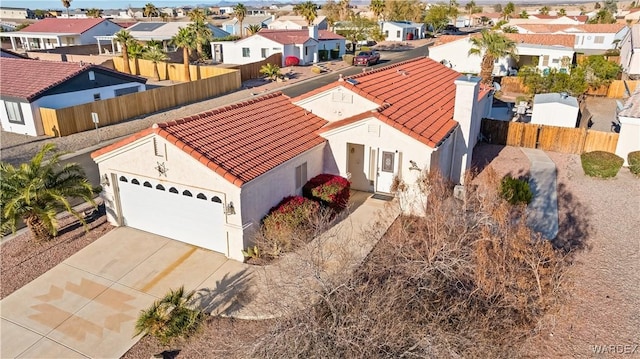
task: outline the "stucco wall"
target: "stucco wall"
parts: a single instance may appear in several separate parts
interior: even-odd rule
[[[479,73],[481,66],[481,56],[469,56],[468,52],[471,47],[471,45],[468,40],[463,39],[437,46],[431,47],[429,49],[428,56],[432,59],[439,62],[446,60],[450,68],[461,73]]]
[[[3,131],[11,132],[21,134],[25,134],[31,136],[35,136],[42,135],[43,133],[41,121],[39,121],[39,116],[34,120],[32,104],[24,102],[20,102],[20,106],[24,122],[24,125],[9,122],[6,106],[4,101],[0,101],[0,121]]]
[[[275,53],[283,53],[283,45],[264,38],[260,36],[251,36],[242,40],[234,42],[212,42],[212,52],[213,50],[213,44],[222,44],[223,59],[223,63],[228,64],[246,64],[261,61],[264,59],[261,55],[261,48],[267,48],[268,50],[267,57]],[[242,48],[249,48],[250,50],[249,57],[243,57]]]
[[[81,44],[96,44],[97,49],[97,41],[93,36],[109,36],[114,34],[123,28],[109,21],[105,21],[84,32],[80,37]]]
[[[296,189],[295,184],[296,179],[295,172],[296,167],[302,165],[305,161],[307,164],[307,180],[323,172],[323,157],[325,142],[284,163],[255,179],[243,185],[241,190],[242,204],[243,209],[242,214],[242,223],[246,229],[245,234],[245,241],[248,242],[252,241],[251,234],[259,228],[260,222],[270,209],[277,204],[285,197],[292,195],[302,195],[301,187]]]
[[[531,124],[537,124],[555,126],[574,128],[576,127],[578,112],[578,108],[558,103],[542,103],[534,105],[531,120]]]
[[[615,153],[624,159],[624,166],[628,166],[628,156],[629,152],[640,151],[640,118],[627,117],[619,116],[618,118],[621,124],[621,128]]]
[[[82,91],[46,96],[34,101],[35,104],[40,107],[53,108],[62,108],[92,102],[94,101],[94,94],[100,94],[100,99],[102,100],[115,97],[115,90],[137,86],[139,92],[145,90],[145,84],[141,84],[137,82],[133,82],[129,83],[102,87]]]
[[[358,95],[342,86],[339,86],[332,89],[294,103],[303,108],[324,119],[332,122],[348,118],[352,116],[376,109],[379,105],[365,98]]]
[[[233,185],[186,153],[166,141],[160,136],[150,135],[94,159],[98,164],[101,177],[106,174],[110,177],[114,174],[124,174],[135,175],[178,184],[193,188],[199,188],[209,191],[219,193],[218,197],[222,199],[223,206],[233,202],[236,213],[235,215],[226,215],[224,226],[221,230],[226,231],[229,239],[229,257],[238,260],[243,260],[241,250],[245,248],[241,219],[242,207],[239,187]],[[118,182],[112,178],[110,186],[105,186],[102,195],[107,208],[107,217],[110,223],[119,225],[117,202],[114,192],[114,183]],[[156,156],[153,141],[154,136],[161,151],[166,151],[166,156]],[[156,168],[159,163],[164,163],[167,169],[166,176],[160,176]]]
[[[622,31],[615,34],[611,33],[575,33],[576,39],[575,44],[575,48],[577,51],[584,50],[605,50],[615,48],[615,45],[613,44],[614,40],[618,39],[622,40],[623,37],[626,33],[626,31]],[[600,36],[604,37],[603,43],[597,44],[595,43],[596,36]]]

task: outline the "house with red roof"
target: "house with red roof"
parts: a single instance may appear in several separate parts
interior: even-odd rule
[[[405,183],[398,195],[404,210],[413,213],[424,207],[424,199],[417,188],[426,172],[439,172],[456,183],[462,183],[464,173],[470,165],[472,151],[479,133],[481,118],[489,113],[492,101],[492,91],[480,85],[478,78],[464,76],[428,58],[417,58],[340,80],[293,99],[275,93],[181,119],[159,124],[92,153],[101,173],[108,219],[113,225],[130,226],[219,252],[232,259],[243,260],[242,250],[253,243],[253,236],[267,212],[286,196],[299,195],[307,180],[321,173],[337,174],[350,179],[354,190],[390,194],[395,191],[394,184]]]
[[[294,56],[299,59],[302,66],[320,61],[319,50],[327,50],[329,55],[333,52],[335,58],[340,58],[344,55],[346,42],[345,38],[330,31],[324,30],[318,30],[314,25],[307,29],[299,30],[277,30],[263,29],[255,34],[237,41],[227,41],[211,42],[212,52],[214,61],[229,64],[246,64],[261,61],[276,53],[282,53],[283,63],[283,67],[286,56]]]
[[[521,24],[514,26],[518,33],[523,34],[566,34],[575,36],[574,49],[579,53],[583,53],[589,55],[603,54],[608,50],[615,49],[620,41],[625,37],[630,28],[623,24],[584,24],[574,25],[552,24]]]
[[[96,44],[95,36],[110,36],[123,28],[107,19],[97,18],[45,18],[19,31],[4,33],[2,37],[9,37],[13,50],[22,49],[28,50],[43,49],[50,49],[58,47],[79,45]]]
[[[0,125],[4,131],[35,136],[44,135],[44,128],[40,113],[40,108],[62,108],[114,97],[135,92],[144,91],[146,79],[118,72],[99,65],[0,57]],[[74,121],[70,117],[67,121]]]
[[[505,33],[504,35],[516,43],[516,51],[519,58],[506,57],[495,60],[493,74],[495,76],[504,76],[513,75],[515,71],[523,66],[535,66],[541,71],[548,71],[552,69],[569,72],[572,64],[575,52],[573,48],[576,36],[567,34],[517,34]],[[480,72],[482,57],[477,55],[471,56],[467,54],[472,47],[471,38],[481,35],[477,33],[466,36],[440,36],[435,44],[429,48],[429,57],[450,67],[459,72],[476,74]]]

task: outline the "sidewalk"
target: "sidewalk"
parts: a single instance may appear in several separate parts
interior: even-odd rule
[[[521,148],[522,152],[529,158],[531,164],[530,169],[530,177],[529,181],[533,195],[532,202],[528,205],[527,212],[527,224],[535,231],[539,233],[546,239],[553,240],[557,236],[559,227],[558,218],[557,179],[557,172],[555,163],[542,150],[527,148]]]

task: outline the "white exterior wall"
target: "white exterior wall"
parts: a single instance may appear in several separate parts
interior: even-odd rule
[[[307,180],[319,174],[323,173],[323,155],[325,143],[323,143],[280,165],[257,178],[243,185],[241,189],[242,206],[244,209],[242,212],[242,222],[245,229],[245,242],[246,246],[250,245],[252,240],[252,234],[259,229],[260,223],[263,217],[267,214],[269,210],[280,202],[284,197],[303,194],[301,188],[296,188],[295,168],[307,162]]]
[[[534,105],[530,123],[535,124],[575,128],[579,109],[575,107],[559,103],[540,103]]]
[[[318,50],[330,50],[339,49],[339,56],[340,58],[345,54],[346,50],[346,42],[343,38],[342,40],[325,40],[319,41],[318,46],[317,44]]]
[[[10,132],[32,136],[36,136],[44,134],[43,132],[39,114],[31,103],[23,102],[19,102],[24,122],[24,125],[9,122],[8,116],[4,101],[0,101],[0,123],[3,131]],[[38,113],[35,119],[34,117],[34,113]],[[18,101],[10,101],[14,103]]]
[[[332,122],[348,118],[352,116],[376,109],[380,106],[379,105],[341,86],[332,89],[310,97],[296,102],[294,104],[301,107],[326,120]]]
[[[129,83],[103,87],[75,92],[52,95],[40,98],[33,103],[39,107],[53,108],[57,109],[92,102],[94,101],[94,94],[100,93],[100,100],[108,99],[115,97],[115,90],[137,86],[139,92],[145,91],[146,85],[136,82]]]
[[[406,39],[407,29],[398,26],[392,23],[386,22],[382,22],[382,32],[384,35],[387,30],[389,35],[385,37],[385,41],[403,41]],[[400,30],[400,36],[396,33]]]
[[[482,56],[469,56],[467,52],[471,49],[471,45],[468,39],[462,39],[456,41],[450,42],[442,45],[429,48],[428,56],[432,59],[439,62],[446,60],[449,66],[454,70],[461,73],[480,73]]]
[[[617,33],[577,33],[567,32],[567,34],[574,34],[576,38],[574,47],[577,51],[584,50],[606,50],[615,48],[614,40],[620,39],[621,41],[626,34],[629,29],[625,27],[624,29]],[[601,43],[597,44],[595,42],[596,36],[603,36],[605,40]]]
[[[110,186],[105,186],[101,196],[104,200],[107,211],[107,218],[112,225],[120,225],[118,202],[114,189],[118,182],[116,176],[121,174],[138,176],[151,178],[161,182],[177,183],[192,188],[199,188],[207,191],[219,193],[218,195],[225,207],[232,201],[237,214],[225,216],[224,224],[222,229],[227,234],[229,249],[228,257],[240,261],[244,259],[241,250],[245,248],[242,221],[242,210],[243,204],[240,197],[240,188],[232,184],[210,169],[160,136],[152,134],[94,159],[99,168],[100,176],[109,175]],[[161,149],[166,149],[166,157],[155,156],[153,140],[154,136]],[[166,176],[160,176],[155,168],[158,162],[164,162],[168,170]],[[186,207],[185,212],[190,210]]]
[[[549,47],[541,48],[533,46],[519,45],[518,47],[518,54],[524,56],[539,56],[539,61],[537,67],[539,70],[543,70],[547,68],[559,70],[562,66],[562,58],[566,56],[573,62],[574,50],[563,47],[559,47],[555,49]],[[544,56],[548,56],[548,64],[544,66]],[[570,71],[571,64],[570,63],[567,71]]]
[[[28,15],[27,11],[26,9],[10,8],[0,8],[0,19],[26,19]]]
[[[255,35],[235,42],[212,42],[212,54],[213,52],[213,44],[222,44],[223,63],[228,64],[246,64],[261,61],[264,59],[261,55],[261,48],[267,48],[268,50],[267,57],[278,52],[283,53],[283,59],[284,61],[283,45],[260,36]],[[249,48],[250,50],[249,57],[243,57],[242,48]]]
[[[281,30],[285,29],[294,30],[292,29],[299,30],[307,27],[288,20],[283,21],[277,20],[275,21],[270,23],[268,26],[269,29],[276,29]]]
[[[628,154],[631,152],[640,150],[640,118],[619,116],[618,118],[621,124],[620,131],[615,153],[624,159],[624,166],[628,166]]]

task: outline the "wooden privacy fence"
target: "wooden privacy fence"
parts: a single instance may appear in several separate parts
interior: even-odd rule
[[[64,136],[92,129],[95,127],[91,115],[92,111],[98,114],[100,127],[118,123],[142,115],[193,102],[214,97],[230,91],[237,90],[241,85],[239,71],[231,70],[226,73],[211,78],[169,86],[121,96],[113,98],[60,109],[40,108],[40,112],[45,134],[52,136]]]
[[[540,149],[557,152],[577,154],[599,150],[614,153],[616,149],[619,134],[579,128],[570,128],[515,122],[482,119],[481,132],[487,142],[494,144]]]
[[[598,88],[589,88],[586,93],[587,95],[598,96],[605,96],[609,98],[621,98],[625,97],[625,81],[630,93],[632,93],[638,85],[640,81],[636,80],[613,80],[609,86],[604,85]],[[510,93],[514,92],[519,93],[527,93],[527,87],[523,85],[522,78],[514,76],[506,77],[501,79],[501,90],[506,93]]]
[[[282,53],[276,53],[261,61],[242,65],[190,65],[190,76],[192,80],[203,79],[214,77],[232,70],[239,70],[241,75],[241,82],[261,77],[260,69],[264,64],[271,63],[281,67],[282,61]],[[184,65],[181,63],[158,62],[158,69],[160,80],[187,81],[184,75]],[[141,59],[129,59],[131,73],[150,78],[154,78],[154,69],[152,61]],[[113,62],[115,69],[122,72],[124,70],[122,57],[114,57]]]

